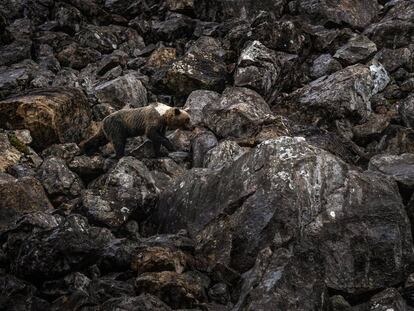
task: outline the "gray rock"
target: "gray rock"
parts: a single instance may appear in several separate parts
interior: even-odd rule
[[[219,145],[209,150],[206,154],[204,158],[204,163],[203,167],[214,169],[218,169],[224,166],[228,166],[230,165],[244,154],[247,152],[246,148],[241,148],[236,142],[225,140],[227,141],[220,142]]]
[[[408,307],[406,303],[401,295],[396,288],[389,288],[373,296],[370,300],[367,307],[368,310],[377,311],[389,310],[400,311],[408,311]]]
[[[56,57],[62,66],[69,67],[79,70],[85,67],[89,64],[98,61],[101,57],[101,53],[93,49],[86,47],[81,47],[78,43],[74,42],[63,47],[56,56]]]
[[[199,252],[207,254],[211,265],[221,263],[244,274],[244,283],[237,310],[246,309],[259,310],[267,306],[278,307],[282,310],[296,310],[298,305],[306,307],[297,310],[323,310],[323,292],[328,288],[351,294],[368,292],[402,282],[405,274],[405,266],[412,258],[413,246],[409,222],[395,183],[382,175],[355,170],[334,156],[305,142],[303,138],[282,137],[275,140],[266,141],[219,172],[204,169],[193,170],[176,180],[173,187],[161,194],[155,219],[161,226],[161,232],[176,232],[181,229],[187,229],[191,237],[197,237]],[[269,255],[258,255],[262,249]],[[384,235],[384,230],[390,234]]]
[[[233,87],[229,87],[224,91],[220,100],[211,103],[211,105],[207,105],[203,108],[204,118],[204,124],[218,136],[223,138],[232,137],[248,137],[255,133],[259,127],[267,122],[271,122],[275,118],[270,110],[270,108],[264,99],[256,92],[247,88]]]
[[[100,156],[94,156],[90,157],[84,155],[80,156],[76,156],[68,163],[68,167],[85,181],[90,181],[101,175],[105,172],[105,159]]]
[[[192,161],[193,167],[202,167],[205,160],[206,153],[211,149],[217,146],[218,142],[216,136],[212,132],[208,131],[203,131],[198,133],[197,133],[191,142],[192,157]]]
[[[301,1],[297,0],[296,2],[299,10],[302,14],[310,16],[319,22],[333,22],[339,25],[345,23],[355,28],[363,28],[369,25],[379,12],[379,5],[377,1],[373,0],[342,0],[332,3],[320,0],[309,0]]]
[[[133,214],[136,219],[143,221],[148,212],[153,206],[155,196],[158,190],[152,175],[146,166],[142,162],[131,157],[124,157],[106,174],[102,176],[92,183],[82,194],[82,203],[84,212],[91,221],[106,225],[112,227],[117,227],[125,223]]]
[[[274,90],[281,71],[280,65],[275,52],[267,48],[258,41],[254,41],[242,51],[238,61],[238,66],[234,78],[234,82],[235,86],[244,87],[250,87],[266,98],[270,96]]]
[[[68,33],[73,34],[77,33],[80,29],[83,19],[84,19],[81,13],[77,8],[67,4],[63,3],[59,3],[55,8],[54,13],[54,17],[57,22],[59,28]]]
[[[224,62],[224,51],[219,41],[210,37],[200,37],[191,47],[184,56],[171,64],[163,77],[162,82],[170,91],[179,96],[188,96],[193,90],[202,89],[217,91],[223,90],[227,77],[227,73],[226,66]]]
[[[31,53],[32,41],[25,39],[20,39],[22,40],[17,40],[13,42],[8,45],[0,46],[0,66],[9,65],[16,63],[25,59],[31,59]]]
[[[148,104],[147,93],[146,89],[141,82],[136,74],[130,73],[129,74],[119,77],[115,79],[98,85],[95,89],[96,95],[98,99],[101,104],[107,104],[117,109],[120,109],[126,106],[128,107],[135,108],[145,106]]]
[[[383,48],[375,55],[375,59],[377,59],[385,68],[388,72],[392,72],[403,66],[407,63],[409,62],[411,56],[411,52],[408,48],[392,49],[387,48]]]
[[[203,111],[205,107],[213,106],[215,103],[220,101],[221,95],[217,92],[205,90],[198,90],[192,92],[188,97],[186,102],[183,108],[189,113],[191,117],[191,121],[193,125],[198,125],[202,126],[205,124],[203,123],[205,116]]]
[[[407,188],[414,190],[414,154],[406,153],[399,155],[377,155],[371,158],[368,168],[369,170],[379,172],[386,175],[390,176],[398,182],[403,185]]]
[[[338,49],[335,54],[334,57],[338,59],[348,65],[352,65],[359,62],[362,62],[368,58],[376,52],[377,48],[374,42],[370,41],[366,36],[360,35],[355,35],[343,46]]]
[[[60,196],[66,196],[72,198],[80,195],[81,192],[84,187],[83,183],[79,177],[68,168],[64,160],[53,156],[44,160],[37,173],[37,177],[42,183],[45,189],[49,195],[53,198]]]
[[[414,95],[410,95],[399,104],[399,113],[402,118],[404,125],[408,127],[414,128]]]
[[[102,310],[105,311],[119,310],[132,311],[136,310],[141,311],[151,311],[155,310],[160,311],[171,311],[172,309],[160,299],[154,296],[147,294],[140,294],[142,295],[131,297],[127,296],[123,296],[118,298],[113,298],[106,301],[102,306]]]
[[[311,68],[310,73],[311,77],[315,79],[327,75],[329,75],[337,71],[342,69],[342,67],[340,63],[336,60],[329,54],[322,54],[314,60]]]
[[[55,144],[43,150],[41,154],[43,158],[52,157],[56,157],[64,160],[68,163],[73,160],[74,157],[80,154],[80,149],[77,144],[73,143],[67,143],[65,144]]]
[[[26,68],[15,69],[5,68],[2,70],[0,70],[0,100],[12,94],[17,93],[23,91],[27,87],[29,83],[32,78],[31,71]]]

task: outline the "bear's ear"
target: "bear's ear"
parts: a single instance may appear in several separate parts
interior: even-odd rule
[[[174,114],[177,115],[179,115],[181,113],[179,108],[175,108],[174,110]]]

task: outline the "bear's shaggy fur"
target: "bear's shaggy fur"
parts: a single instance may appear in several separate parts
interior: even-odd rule
[[[132,109],[123,109],[111,114],[103,119],[101,127],[97,134],[81,144],[81,147],[86,154],[90,154],[96,151],[98,147],[103,145],[110,141],[113,145],[116,153],[116,157],[119,158],[123,156],[127,138],[144,135],[152,141],[156,156],[160,156],[160,148],[162,144],[170,151],[174,151],[175,149],[171,142],[165,136],[166,129],[191,129],[190,115],[185,111],[181,109],[172,107],[159,103],[155,103],[144,107]]]

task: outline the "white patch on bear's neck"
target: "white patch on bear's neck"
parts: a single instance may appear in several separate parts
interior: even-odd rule
[[[155,102],[154,107],[158,113],[162,116],[167,112],[167,110],[171,109],[173,107],[160,103],[156,103]]]

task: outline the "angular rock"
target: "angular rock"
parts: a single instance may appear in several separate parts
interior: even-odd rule
[[[75,156],[71,162],[68,165],[70,169],[83,179],[81,180],[90,181],[96,178],[101,175],[105,172],[105,160],[103,157],[99,156],[88,157],[88,156],[83,155],[81,156]]]
[[[410,1],[402,0],[404,1],[396,1],[394,6],[392,6],[380,21],[371,25],[365,29],[364,34],[370,38],[375,43],[379,49],[384,47],[392,49],[406,47],[409,43],[414,35],[414,4]]]
[[[80,46],[76,43],[71,43],[63,48],[56,56],[62,66],[69,67],[76,69],[81,69],[85,67],[90,63],[93,63],[97,61],[101,58],[101,54],[97,51],[90,48]]]
[[[166,271],[160,272],[145,273],[137,277],[135,284],[136,290],[138,294],[145,292],[158,297],[174,309],[183,308],[190,308],[195,305],[207,301],[206,293],[206,289],[208,285],[208,282],[197,274],[188,273],[180,274],[170,271]]]
[[[406,266],[413,258],[413,246],[409,222],[395,183],[382,175],[355,170],[334,156],[305,142],[303,138],[283,137],[265,142],[220,171],[194,170],[177,179],[170,189],[162,193],[154,220],[159,223],[161,232],[175,232],[185,228],[198,242],[198,250],[207,255],[211,264],[221,263],[240,272],[248,271],[257,261],[258,269],[267,269],[267,277],[263,278],[257,294],[261,302],[270,294],[274,305],[286,306],[284,300],[287,295],[291,304],[299,299],[308,302],[307,296],[313,297],[307,310],[320,309],[322,292],[328,287],[346,293],[362,293],[400,283],[403,279]],[[273,262],[271,267],[257,258],[259,251],[271,245],[277,251],[269,256]],[[299,293],[293,288],[303,288],[304,293]]]
[[[203,108],[204,118],[204,124],[218,136],[225,138],[230,136],[239,138],[252,136],[260,126],[275,119],[268,105],[260,95],[254,91],[247,88],[233,87],[229,87],[224,91],[220,100],[209,105]]]
[[[27,213],[30,213],[38,211],[42,211],[47,212],[52,210],[53,208],[46,195],[41,183],[36,179],[32,177],[25,177],[17,179],[10,175],[4,173],[0,173],[0,194],[2,199],[0,201],[0,231],[11,228],[20,217]]]
[[[373,68],[358,64],[336,72],[329,76],[320,78],[312,82],[308,85],[296,91],[292,94],[293,100],[291,107],[295,109],[300,110],[299,114],[306,113],[306,118],[316,113],[319,117],[342,118],[350,117],[360,119],[366,118],[371,112],[370,98],[383,86],[383,76],[381,71],[377,70],[379,67],[372,65]]]
[[[51,198],[55,199],[61,196],[65,196],[69,198],[73,198],[80,195],[81,192],[84,187],[83,183],[78,176],[74,173],[67,167],[66,162],[62,159],[53,156],[44,160],[38,171],[37,175],[39,179],[42,183],[45,189]]]
[[[158,298],[154,296],[147,294],[142,294],[135,297],[123,297],[110,299],[105,302],[102,306],[102,310],[105,311],[121,310],[128,311],[154,311],[152,310],[161,311],[171,311],[172,309]]]
[[[385,68],[388,72],[392,72],[403,66],[409,62],[412,53],[411,52],[408,48],[392,49],[384,48],[377,53],[375,57]]]
[[[201,131],[195,135],[191,142],[192,159],[192,163],[193,167],[202,167],[205,160],[206,153],[211,149],[217,146],[218,142],[216,136],[212,132],[208,131]]]
[[[238,66],[234,78],[234,85],[241,87],[249,87],[251,88],[266,98],[270,96],[274,90],[281,71],[280,65],[275,52],[267,48],[258,41],[254,41],[242,51],[238,61]]]
[[[8,69],[0,70],[0,99],[6,98],[9,95],[23,91],[28,85],[32,77],[30,70],[24,68],[16,69],[12,69],[6,68]]]
[[[82,140],[91,120],[91,112],[85,96],[79,89],[69,88],[51,88],[34,91],[25,95],[16,96],[2,101],[0,101],[0,123],[5,125],[7,129],[29,129],[34,141],[32,144],[35,149],[42,149],[49,146],[54,143],[77,142]]]
[[[321,23],[332,22],[340,25],[344,23],[349,25],[354,28],[364,28],[369,25],[379,12],[379,5],[377,1],[373,0],[341,0],[334,3],[320,0],[315,1],[311,0],[306,0],[304,1],[296,1],[299,10],[302,14],[311,16],[314,19]]]
[[[315,79],[323,76],[332,74],[337,71],[342,69],[342,67],[340,63],[336,60],[329,54],[323,54],[314,60],[311,68],[310,73],[311,77]]]
[[[31,53],[32,43],[30,40],[26,40],[22,39],[23,40],[17,40],[7,45],[0,47],[0,66],[9,65],[16,63],[25,59],[31,59]]]
[[[353,127],[352,131],[356,140],[364,140],[372,138],[378,136],[388,127],[390,119],[387,115],[376,114],[372,113],[368,118],[366,123],[359,125]]]
[[[223,90],[227,77],[226,67],[224,61],[224,51],[219,41],[210,37],[200,37],[181,59],[177,60],[168,68],[161,82],[173,93],[180,96],[188,96],[193,90],[202,89],[217,91]]]
[[[357,63],[362,62],[374,54],[377,50],[375,43],[370,40],[365,36],[361,35],[355,35],[343,46],[338,49],[335,54],[334,57],[347,65],[352,65]]]
[[[206,154],[204,159],[204,163],[203,167],[213,169],[217,169],[230,165],[247,151],[241,147],[235,142],[226,140],[227,141],[220,142],[219,145],[209,150]]]
[[[83,211],[92,222],[103,224],[112,227],[117,227],[123,224],[132,216],[136,219],[143,221],[153,206],[157,189],[151,173],[148,169],[142,162],[131,157],[124,157],[106,174],[97,179],[82,195],[82,199]]]
[[[192,92],[188,97],[186,102],[184,108],[191,116],[191,121],[193,125],[197,125],[204,126],[204,120],[205,116],[203,110],[204,112],[204,107],[213,106],[215,102],[219,102],[221,95],[217,92],[205,90],[198,90]]]
[[[408,310],[408,306],[399,292],[394,288],[389,288],[372,297],[369,302],[367,308],[368,310],[379,311],[385,310],[404,311]]]
[[[175,12],[188,13],[189,13],[193,12],[194,8],[194,0],[167,0],[166,3],[168,10]]]
[[[145,41],[149,43],[155,43],[159,41],[171,42],[181,38],[187,38],[191,36],[195,25],[194,21],[190,18],[184,15],[176,13],[168,14],[164,21],[154,21],[151,23],[151,27],[150,31],[144,34]]]
[[[33,234],[23,242],[18,255],[12,265],[12,271],[20,276],[38,283],[44,280],[52,280],[65,275],[74,270],[85,268],[92,265],[99,260],[105,248],[114,237],[108,229],[93,227],[90,226],[85,218],[78,215],[70,215],[59,226],[52,230],[38,232]]]
[[[398,155],[377,155],[371,158],[368,168],[369,170],[379,172],[386,175],[390,176],[406,188],[414,190],[414,155],[409,153]]]
[[[161,68],[166,65],[175,60],[177,52],[175,48],[162,47],[157,49],[150,55],[145,65],[148,67],[158,69],[156,68]]]
[[[74,143],[68,143],[64,144],[55,144],[42,151],[42,156],[43,158],[52,157],[56,157],[65,160],[67,163],[73,160],[74,157],[80,154],[80,148]]]
[[[414,95],[410,95],[400,103],[399,108],[399,113],[402,118],[403,124],[408,127],[414,128]]]
[[[97,74],[101,76],[103,75],[112,69],[118,66],[125,67],[128,60],[128,56],[125,52],[117,50],[113,53],[109,55],[104,56],[102,60],[101,59],[99,67],[97,70]]]
[[[13,144],[10,140],[8,133],[0,133],[0,172],[4,172],[10,167],[15,164],[19,162],[19,161],[23,155],[22,151],[25,151],[18,147],[28,148],[18,140]]]
[[[117,109],[120,109],[126,106],[136,108],[148,105],[147,93],[146,89],[141,82],[136,74],[131,73],[115,79],[98,85],[95,89],[96,95],[98,99],[101,104],[107,104]]]

